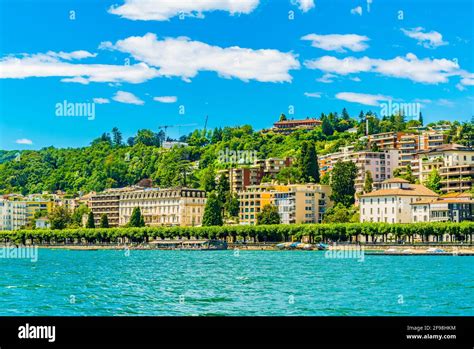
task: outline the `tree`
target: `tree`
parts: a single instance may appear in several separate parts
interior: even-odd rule
[[[319,168],[318,163],[317,156],[314,144],[309,141],[303,141],[301,151],[300,163],[300,167],[302,175],[302,182],[319,182],[320,178],[319,173]]]
[[[324,116],[321,121],[322,121],[322,131],[325,135],[329,136],[333,135],[334,131],[334,129],[328,117]]]
[[[327,172],[321,177],[320,184],[326,185],[329,185],[330,183],[330,176],[329,172]]]
[[[302,177],[302,173],[300,168],[296,166],[290,166],[282,168],[276,175],[275,178],[279,183],[285,184],[289,183],[292,184],[299,183]],[[268,181],[272,181],[270,177]],[[263,183],[263,179],[262,177],[262,181]]]
[[[364,193],[368,193],[372,192],[373,188],[373,180],[371,172],[368,169],[365,173],[364,188]]]
[[[426,182],[425,181],[425,186],[431,190],[437,193],[440,193],[441,183],[441,177],[437,169],[435,168],[434,168],[429,175]]]
[[[423,116],[421,112],[419,112],[419,116],[418,120],[420,123],[422,127],[424,125],[424,121]]]
[[[355,179],[357,175],[357,169],[356,165],[352,162],[346,162],[338,161],[331,172],[331,185],[332,193],[331,198],[336,204],[341,202],[344,206],[348,207],[355,203]]]
[[[257,225],[272,224],[280,224],[281,221],[280,216],[278,212],[278,208],[275,206],[270,204],[266,204],[263,208],[261,212],[257,214]]]
[[[73,225],[80,227],[82,227],[83,221],[82,219],[84,215],[89,213],[90,210],[89,209],[85,204],[80,204],[74,211],[71,218]]]
[[[323,223],[347,223],[351,222],[356,210],[352,207],[354,206],[348,207],[345,206],[341,203],[339,203],[329,209],[325,214],[323,218]]]
[[[121,133],[117,127],[115,127],[112,129],[113,145],[116,146],[120,146],[122,143],[123,138]]]
[[[221,226],[223,225],[221,201],[217,197],[215,192],[213,192],[208,196],[205,208],[203,218],[203,226]]]
[[[208,168],[203,169],[202,173],[201,171],[200,185],[203,190],[207,192],[211,192],[215,190],[216,189],[215,172],[213,168],[212,167],[208,167]]]
[[[66,207],[62,206],[56,206],[51,212],[48,216],[48,219],[50,223],[51,227],[51,229],[64,229],[71,221],[70,213],[68,209]]]
[[[109,228],[108,216],[106,214],[102,214],[100,221],[100,228]]]
[[[239,203],[238,196],[235,192],[235,194],[229,194],[229,196],[226,203],[225,209],[231,218],[232,217],[238,217],[239,215],[240,210],[239,209]]]
[[[344,120],[348,120],[346,121],[350,120],[350,117],[346,109],[347,108],[343,108],[342,113],[342,119]]]
[[[222,173],[219,178],[217,185],[217,198],[220,200],[222,204],[225,204],[228,194],[230,190],[230,184],[227,175],[224,173]]]
[[[280,123],[282,121],[286,121],[287,119],[286,115],[282,113],[279,118]]]
[[[144,219],[141,213],[140,207],[134,207],[131,215],[130,220],[128,224],[129,227],[144,227],[145,225]]]
[[[91,210],[88,215],[87,223],[86,224],[86,228],[91,228],[89,229],[95,228],[95,224],[93,212]]]

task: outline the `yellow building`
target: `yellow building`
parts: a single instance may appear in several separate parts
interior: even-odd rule
[[[302,184],[282,185],[266,183],[260,185],[250,186],[244,191],[238,192],[240,208],[240,224],[255,225],[257,222],[257,215],[262,211],[264,206],[271,204],[277,207],[282,224],[320,223],[325,212],[332,204],[329,198],[331,191],[329,185],[307,184]]]
[[[40,211],[44,211],[46,214],[50,214],[53,210],[54,204],[52,201],[38,201],[32,200],[34,201],[26,201],[27,217],[27,221],[30,222],[34,217],[36,212]]]

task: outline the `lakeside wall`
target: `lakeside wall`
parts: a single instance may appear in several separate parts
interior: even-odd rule
[[[0,243],[26,244],[42,244],[119,243],[145,243],[155,239],[216,239],[234,242],[238,240],[253,242],[278,242],[287,241],[326,242],[330,241],[343,242],[395,242],[402,240],[409,242],[421,241],[426,242],[473,242],[474,228],[474,222],[450,223],[423,223],[401,224],[373,223],[314,224],[268,225],[246,226],[176,227],[152,227],[102,228],[88,229],[84,228],[57,230],[44,229],[9,231],[0,231]]]

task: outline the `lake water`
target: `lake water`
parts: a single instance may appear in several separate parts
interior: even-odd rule
[[[183,315],[187,316],[234,315],[394,315],[474,315],[474,257],[444,256],[366,256],[363,262],[353,259],[327,259],[322,251],[188,251],[129,251],[77,251],[40,249],[37,263],[22,259],[0,259],[0,315]]]

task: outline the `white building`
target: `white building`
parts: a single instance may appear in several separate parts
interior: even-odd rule
[[[0,230],[18,230],[27,225],[27,206],[26,202],[22,201],[12,201],[4,199],[0,199]]]
[[[130,220],[134,208],[139,207],[146,224],[150,226],[201,226],[206,202],[206,193],[202,190],[186,188],[170,188],[166,189],[150,188],[149,189],[139,190],[121,193],[118,201],[119,225],[121,226],[127,224]]]
[[[362,195],[359,202],[360,206],[360,222],[406,223],[412,222],[412,204],[423,199],[436,199],[439,195],[422,185],[411,184],[403,179],[396,178],[384,181],[381,185],[381,189]]]

